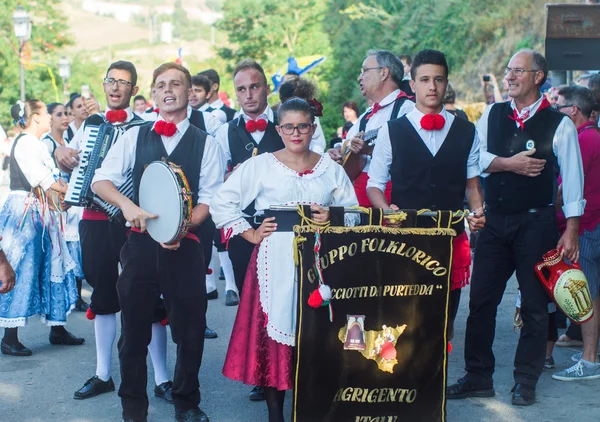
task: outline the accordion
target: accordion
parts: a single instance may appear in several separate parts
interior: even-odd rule
[[[81,145],[81,152],[79,165],[73,171],[65,198],[65,203],[75,206],[80,206],[106,213],[110,220],[125,222],[120,209],[103,200],[92,191],[91,185],[96,169],[100,167],[110,148],[118,138],[124,134],[131,124],[126,127],[116,127],[105,123],[103,118],[99,115],[94,115],[86,120]],[[133,184],[132,175],[130,171],[124,184],[118,187],[119,192],[132,200],[133,194]],[[139,124],[145,123],[141,118]],[[136,126],[138,121],[132,121]]]

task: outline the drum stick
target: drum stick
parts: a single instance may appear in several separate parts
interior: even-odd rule
[[[295,206],[270,206],[269,209],[273,211],[297,211],[298,208]],[[358,209],[345,207],[344,210],[345,213],[350,213],[367,214],[365,211]],[[427,211],[420,214],[420,216],[431,217],[437,217],[439,212],[433,211]],[[470,214],[468,210],[454,211],[452,215],[457,217]],[[403,211],[396,212],[392,210],[383,210],[384,215],[393,215]],[[329,210],[329,207],[321,207],[325,210]]]

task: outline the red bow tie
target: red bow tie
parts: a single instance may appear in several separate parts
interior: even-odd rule
[[[177,127],[174,123],[170,122],[167,122],[163,120],[157,120],[154,126],[154,130],[157,134],[162,135],[169,137],[172,137],[177,131]]]
[[[365,117],[369,119],[379,111],[384,108],[392,104],[397,100],[400,98],[405,97],[410,98],[405,92],[401,91],[400,92],[394,100],[387,104],[382,106],[380,103],[375,103],[372,108],[370,113]],[[392,116],[393,119],[396,116]]]
[[[154,108],[152,111],[158,114],[159,114],[160,111],[159,108]]]
[[[441,130],[445,124],[445,119],[442,115],[438,114],[425,114],[422,118],[420,122],[422,128],[426,130],[433,131]]]
[[[119,122],[117,123],[122,123],[126,121],[128,116],[126,111],[124,110],[108,110],[106,113],[106,119],[112,124]]]
[[[262,132],[263,132],[267,129],[268,124],[267,120],[263,119],[259,119],[257,120],[248,120],[246,123],[246,129],[249,133],[253,133],[257,131]]]

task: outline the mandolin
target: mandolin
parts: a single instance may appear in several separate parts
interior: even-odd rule
[[[341,161],[342,165],[351,181],[354,181],[361,173],[365,167],[367,160],[367,154],[357,154],[353,153],[350,147],[352,139],[346,139],[341,148],[341,153],[342,157]],[[356,137],[362,138],[367,146],[373,146],[378,134],[379,128],[373,129],[366,132],[357,134]]]

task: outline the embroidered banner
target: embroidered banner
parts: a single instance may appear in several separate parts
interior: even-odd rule
[[[324,421],[341,422],[445,421],[445,397],[447,352],[446,331],[449,294],[450,267],[453,229],[395,229],[372,226],[349,228],[331,227],[315,235],[314,227],[296,227],[299,264],[299,296],[293,422]],[[328,305],[317,308],[309,306],[309,297],[319,286],[319,270],[315,264],[315,237],[320,239],[319,261],[323,283],[331,288],[331,310]],[[315,304],[315,293],[310,303]]]

